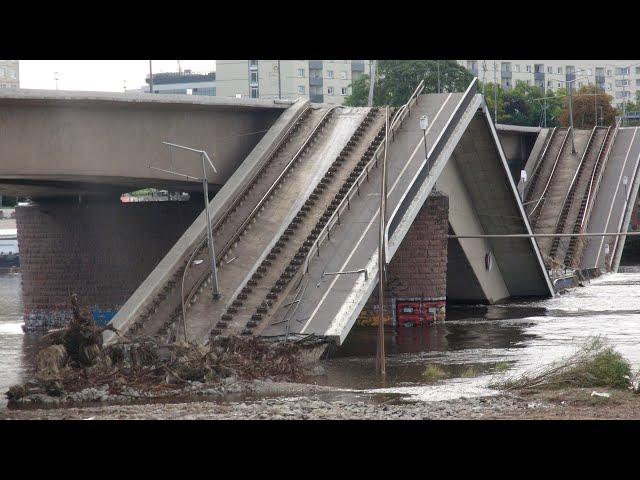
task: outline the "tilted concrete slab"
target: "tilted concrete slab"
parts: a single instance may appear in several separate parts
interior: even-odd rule
[[[208,179],[214,191],[226,181],[289,104],[270,100],[255,100],[182,95],[165,95],[1,89],[0,94],[0,194],[41,197],[104,193],[117,194],[145,187],[165,188],[175,190],[201,190],[201,183],[148,168],[150,164],[169,170],[174,170],[199,178],[203,174],[197,154],[176,150],[172,153],[162,140],[206,150],[219,172],[208,171]]]
[[[487,116],[482,97],[471,90],[464,93],[422,95],[411,110],[410,116],[405,118],[389,148],[388,177],[388,210],[390,218],[387,262],[391,259],[462,138],[479,109],[489,123],[483,132],[480,127],[471,129],[469,135],[479,137],[475,142],[493,145],[494,164],[487,174],[497,176],[495,183],[504,185],[497,193],[505,192],[501,198],[485,198],[465,180],[465,189],[473,198],[473,202],[484,202],[487,208],[506,199],[508,214],[518,219],[483,224],[486,233],[514,233],[506,230],[518,226],[517,233],[531,233],[494,128]],[[348,213],[341,217],[340,227],[332,230],[330,240],[320,247],[319,255],[311,260],[308,273],[302,280],[303,294],[296,308],[294,316],[285,322],[286,311],[279,311],[264,335],[277,335],[286,332],[330,336],[339,343],[343,341],[377,283],[379,201],[381,168],[370,170],[369,181],[361,184],[359,196],[354,198]],[[509,275],[502,274],[505,287],[485,286],[485,291],[496,291],[495,296],[503,297],[507,290],[512,295],[553,295],[553,290],[533,238],[501,246],[496,241],[493,248],[496,258],[501,257],[497,271],[510,270]],[[417,118],[426,113],[431,120],[425,136],[430,149],[431,171],[427,168],[424,156],[424,137]],[[367,276],[355,274],[323,277],[323,272],[352,271],[362,269],[367,269]],[[470,167],[478,169],[479,163],[473,163]],[[516,254],[510,254],[510,248],[515,248]]]
[[[628,219],[636,197],[638,188],[638,174],[640,162],[640,132],[638,127],[619,128],[607,159],[586,230],[587,233],[616,232],[625,231],[628,226]],[[621,236],[616,242],[616,237],[589,237],[582,260],[581,268],[599,268],[606,271],[609,264],[615,272],[618,266],[625,239]],[[608,243],[610,250],[609,258],[605,258],[605,247]],[[624,177],[627,177],[627,186],[624,185]]]
[[[153,300],[175,273],[185,262],[194,249],[206,235],[206,215],[204,210],[150,274],[115,315],[110,324],[121,331],[125,331],[129,328],[136,317],[149,307]],[[214,223],[225,214],[226,210],[245,187],[246,183],[256,174],[268,159],[274,147],[296,120],[302,111],[307,108],[309,102],[305,100],[299,100],[283,113],[232,175],[209,204],[209,211],[211,219]],[[103,336],[105,343],[113,342],[117,339],[114,333],[106,331]]]
[[[454,233],[460,235],[530,233],[531,229],[512,178],[509,172],[504,154],[496,136],[485,103],[475,115],[456,147],[438,183],[438,188],[450,196],[450,224]],[[447,296],[449,301],[484,301],[492,303],[511,297],[547,296],[553,291],[535,239],[517,238],[506,239],[492,238],[488,239],[457,239],[458,243],[464,252],[475,277],[470,278],[463,269],[448,268],[448,287]],[[471,297],[465,288],[449,291],[452,286],[465,284],[474,281],[485,294],[481,297]],[[485,257],[488,253],[493,260],[490,270],[485,267]]]

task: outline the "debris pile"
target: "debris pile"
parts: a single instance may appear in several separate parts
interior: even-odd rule
[[[194,384],[215,385],[232,378],[239,380],[269,379],[277,381],[300,381],[305,373],[299,354],[300,346],[295,342],[266,342],[255,337],[215,337],[207,347],[184,343],[162,344],[156,338],[144,337],[133,340],[121,337],[121,341],[103,348],[102,333],[107,329],[118,332],[111,327],[102,328],[97,325],[88,309],[79,307],[76,295],[72,295],[73,319],[67,327],[49,333],[42,339],[43,345],[37,356],[37,371],[33,379],[24,384],[12,387],[6,394],[10,402],[31,401],[45,401],[45,397],[54,397],[61,401],[77,401],[79,392],[91,390],[98,399],[127,396],[136,397],[157,397],[181,394]]]

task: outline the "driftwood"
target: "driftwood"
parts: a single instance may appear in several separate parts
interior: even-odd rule
[[[121,337],[122,341],[106,347],[102,347],[102,333],[111,327],[102,328],[96,324],[89,310],[80,306],[76,294],[70,298],[73,309],[73,318],[65,328],[51,332],[43,338],[43,347],[37,357],[38,370],[35,377],[24,385],[12,387],[6,396],[11,400],[18,400],[26,395],[40,392],[58,396],[87,388],[108,386],[109,393],[129,395],[131,388],[140,391],[167,393],[179,391],[190,382],[198,382],[214,384],[229,376],[247,380],[261,378],[270,378],[276,380],[297,381],[303,378],[303,367],[299,355],[300,345],[296,342],[269,343],[255,337],[240,337],[218,338],[206,347],[187,343],[165,344],[153,337],[142,337],[131,339]]]

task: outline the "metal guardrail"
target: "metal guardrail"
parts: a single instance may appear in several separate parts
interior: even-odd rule
[[[545,146],[535,166],[531,175],[531,182],[529,182],[529,186],[523,191],[523,200],[525,200],[530,192],[532,193],[534,187],[541,170],[543,161],[552,142],[555,135],[556,135],[558,127],[554,127],[548,135]]]
[[[450,135],[457,125],[458,120],[462,117],[467,107],[476,94],[477,88],[477,78],[474,78],[463,95],[444,129],[443,129],[429,152],[428,157],[413,179],[411,185],[392,214],[388,222],[386,236],[387,241],[392,237],[406,211],[409,207],[422,185],[425,179],[429,174],[435,162],[429,162],[432,158],[437,159],[444,148]]]
[[[385,143],[384,138],[363,170],[349,189],[323,228],[310,248],[305,259],[301,271],[304,276],[308,271],[311,256],[315,254],[319,255],[320,250],[320,246],[323,240],[330,239],[330,234],[331,230],[336,224],[340,225],[340,214],[346,210],[350,209],[350,204],[351,200],[355,195],[359,195],[359,188],[364,181],[368,181],[368,177],[369,173],[377,164]],[[424,79],[414,91],[407,102],[396,111],[390,125],[389,129],[393,134],[399,125],[410,112],[411,107],[424,88]]]
[[[553,180],[555,171],[558,165],[560,158],[565,147],[570,134],[571,134],[571,127],[569,127],[563,141],[555,160],[550,174],[546,184],[542,192],[540,197],[535,205],[528,215],[530,219],[531,218],[539,206],[544,203],[545,197],[552,180]],[[537,220],[536,216],[536,221],[532,222],[535,224]]]

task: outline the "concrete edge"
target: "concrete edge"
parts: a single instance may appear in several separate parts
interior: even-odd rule
[[[204,209],[191,225],[119,310],[109,324],[121,331],[125,331],[130,325],[134,317],[140,314],[148,304],[161,290],[173,274],[186,260],[192,252],[193,247],[206,233],[206,217]],[[299,113],[308,106],[309,100],[301,99],[285,110],[228,180],[209,204],[209,210],[212,222],[217,221],[223,214],[227,206],[230,205],[247,180],[260,168],[267,159],[271,146],[282,138],[289,126],[293,124]],[[103,335],[103,344],[113,343],[116,339],[114,332],[106,331]]]
[[[74,102],[83,103],[97,103],[102,104],[109,102],[114,104],[163,105],[177,104],[182,105],[195,105],[209,107],[252,108],[286,109],[295,102],[282,100],[264,99],[256,99],[192,95],[172,94],[129,93],[111,92],[85,91],[68,91],[29,89],[0,89],[0,104],[6,101],[16,102],[15,101],[39,104],[50,104]],[[295,103],[305,100],[299,99]]]

